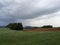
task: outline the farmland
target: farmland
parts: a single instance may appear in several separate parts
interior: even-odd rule
[[[38,32],[48,32],[46,31],[51,32],[59,32],[60,30],[60,28],[31,28],[33,29],[26,30],[24,31],[31,32],[33,31],[34,33],[35,31]]]
[[[21,31],[11,30],[7,28],[0,28],[0,45],[60,45],[60,32],[58,31],[57,31],[53,32],[55,31],[49,32],[41,31],[43,32],[37,31],[39,32],[35,31],[36,32],[32,31],[33,32]]]

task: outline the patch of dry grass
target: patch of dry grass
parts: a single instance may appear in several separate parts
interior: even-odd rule
[[[36,29],[24,30],[25,31],[30,32],[35,31],[39,31],[37,32],[42,31],[55,31],[53,32],[58,31],[59,33],[60,29],[60,28],[34,28]]]

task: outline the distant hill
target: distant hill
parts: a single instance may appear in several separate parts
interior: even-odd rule
[[[28,26],[24,27],[24,29],[32,29],[32,27],[31,26]]]

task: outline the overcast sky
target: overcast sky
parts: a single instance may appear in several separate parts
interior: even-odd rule
[[[0,24],[1,26],[6,25],[9,23],[16,22],[22,22],[24,26],[40,26],[47,25],[51,25],[56,26],[54,27],[60,26],[60,0],[0,0]]]

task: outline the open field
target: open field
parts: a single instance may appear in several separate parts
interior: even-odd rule
[[[31,32],[17,31],[11,30],[7,28],[1,28],[0,31],[0,45],[60,45],[60,32]]]

